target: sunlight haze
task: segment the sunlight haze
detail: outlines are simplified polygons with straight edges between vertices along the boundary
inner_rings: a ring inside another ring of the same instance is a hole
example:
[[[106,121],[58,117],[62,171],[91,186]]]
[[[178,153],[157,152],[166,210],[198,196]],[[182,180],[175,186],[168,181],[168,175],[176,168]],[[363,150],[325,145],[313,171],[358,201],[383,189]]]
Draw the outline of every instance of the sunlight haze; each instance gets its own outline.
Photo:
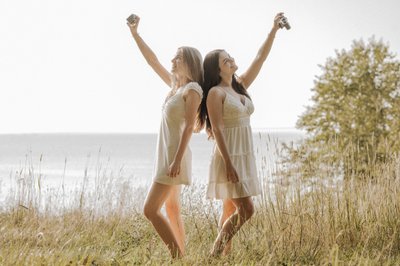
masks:
[[[398,54],[400,50],[400,37],[398,33],[400,2],[393,0],[319,1],[315,0],[297,1],[292,0],[272,1],[251,0],[187,1],[109,1],[101,0],[75,1],[48,0],[32,1],[0,1],[0,88],[2,96],[0,100],[0,133],[79,132],[157,132],[159,127],[161,106],[168,91],[167,87],[146,63],[135,43],[125,22],[127,16],[134,13],[141,17],[138,32],[155,53],[166,68],[170,70],[171,60],[179,46],[187,45],[197,47],[204,57],[207,52],[217,48],[224,48],[237,61],[239,75],[246,70],[271,28],[275,14],[283,10],[292,26],[292,30],[282,30],[277,33],[272,50],[257,78],[249,89],[256,108],[251,122],[253,128],[293,129],[298,118],[310,103],[311,90],[315,76],[321,74],[318,64],[324,64],[327,58],[334,56],[336,49],[349,49],[353,40],[362,38],[366,41],[373,36],[389,44],[391,52]]]

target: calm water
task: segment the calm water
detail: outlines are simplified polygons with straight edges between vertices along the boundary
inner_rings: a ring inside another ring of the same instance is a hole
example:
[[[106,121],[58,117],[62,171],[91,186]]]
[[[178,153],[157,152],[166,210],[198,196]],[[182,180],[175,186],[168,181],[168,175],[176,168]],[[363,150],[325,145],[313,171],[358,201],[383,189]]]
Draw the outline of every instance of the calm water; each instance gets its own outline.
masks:
[[[0,205],[14,184],[27,175],[32,174],[40,178],[42,188],[56,188],[62,185],[71,188],[81,185],[85,176],[90,179],[100,175],[108,175],[117,178],[126,178],[138,186],[147,186],[151,181],[154,164],[157,135],[153,134],[30,134],[26,135],[0,135]],[[296,132],[263,132],[254,133],[254,140],[258,169],[261,176],[268,176],[273,171],[276,160],[276,151],[279,147],[280,142],[290,142],[301,138],[303,134]],[[202,184],[206,184],[210,156],[214,143],[208,140],[205,134],[194,134],[190,144],[193,156],[193,181]]]

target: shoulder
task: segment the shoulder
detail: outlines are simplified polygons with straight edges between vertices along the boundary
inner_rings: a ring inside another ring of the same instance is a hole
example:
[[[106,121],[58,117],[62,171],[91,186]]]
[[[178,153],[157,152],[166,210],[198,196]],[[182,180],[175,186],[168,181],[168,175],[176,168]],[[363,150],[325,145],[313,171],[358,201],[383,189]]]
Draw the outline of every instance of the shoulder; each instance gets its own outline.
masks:
[[[226,96],[226,92],[218,86],[214,86],[216,87],[212,87],[209,91],[208,96],[207,98],[211,98],[217,100],[221,100],[222,102],[224,101]]]
[[[200,85],[196,82],[191,82],[185,85],[185,94],[187,94],[191,91],[196,92],[202,99],[203,93],[203,91]]]

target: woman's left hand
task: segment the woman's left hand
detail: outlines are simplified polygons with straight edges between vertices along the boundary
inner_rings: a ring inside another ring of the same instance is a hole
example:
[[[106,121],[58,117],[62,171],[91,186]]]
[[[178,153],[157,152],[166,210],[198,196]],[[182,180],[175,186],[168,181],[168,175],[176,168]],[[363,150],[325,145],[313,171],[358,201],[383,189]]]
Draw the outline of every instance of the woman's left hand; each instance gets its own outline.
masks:
[[[275,30],[279,30],[280,28],[279,24],[280,20],[284,17],[284,13],[282,12],[279,13],[275,16],[274,21],[273,29]]]
[[[167,176],[174,178],[175,177],[180,174],[180,162],[177,162],[174,160],[169,167],[167,172]]]
[[[140,21],[140,17],[136,15],[136,17],[134,23],[130,24],[132,23],[127,22],[127,24],[131,32],[132,36],[134,36],[138,34],[138,26]]]

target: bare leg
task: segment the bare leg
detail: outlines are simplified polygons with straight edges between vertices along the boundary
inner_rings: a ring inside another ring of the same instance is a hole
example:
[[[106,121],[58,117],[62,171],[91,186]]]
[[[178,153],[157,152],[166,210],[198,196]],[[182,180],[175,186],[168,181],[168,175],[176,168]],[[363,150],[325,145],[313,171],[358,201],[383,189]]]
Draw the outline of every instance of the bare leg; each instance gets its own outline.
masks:
[[[160,184],[153,182],[153,183],[147,196],[144,207],[144,214],[146,217],[152,224],[159,235],[170,251],[172,257],[182,257],[183,253],[179,246],[177,239],[175,237],[170,225],[160,211],[162,207],[174,186]]]
[[[253,203],[250,197],[244,197],[246,198],[231,199],[235,206],[236,206],[237,212],[229,217],[225,222],[214,243],[213,249],[211,253],[212,256],[219,256],[224,250],[227,244],[233,237],[245,222],[250,219],[250,218],[254,213],[254,208]]]
[[[180,195],[181,190],[181,186],[174,186],[169,195],[167,199],[165,204],[166,208],[166,212],[169,219],[170,225],[175,237],[177,240],[182,253],[184,253],[185,247],[185,232],[181,214]]]
[[[227,219],[234,214],[236,210],[236,206],[234,204],[230,199],[227,199],[223,201],[223,209],[219,222],[218,227],[219,225],[219,230],[221,231],[224,224]],[[226,255],[229,254],[232,248],[232,240],[231,240],[227,242],[222,254],[222,255]]]

